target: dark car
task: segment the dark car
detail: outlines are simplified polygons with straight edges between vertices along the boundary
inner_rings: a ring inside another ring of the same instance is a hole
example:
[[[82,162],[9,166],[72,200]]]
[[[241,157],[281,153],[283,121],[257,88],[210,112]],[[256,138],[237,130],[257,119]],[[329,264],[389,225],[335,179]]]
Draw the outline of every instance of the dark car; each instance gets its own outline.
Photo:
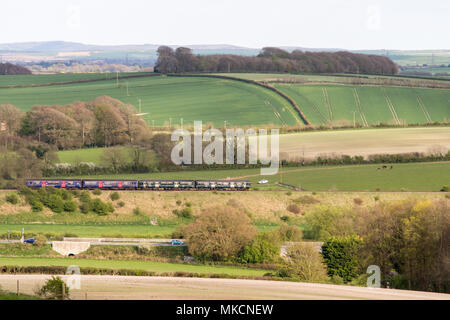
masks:
[[[28,239],[24,240],[24,243],[34,244],[36,240],[33,238]]]

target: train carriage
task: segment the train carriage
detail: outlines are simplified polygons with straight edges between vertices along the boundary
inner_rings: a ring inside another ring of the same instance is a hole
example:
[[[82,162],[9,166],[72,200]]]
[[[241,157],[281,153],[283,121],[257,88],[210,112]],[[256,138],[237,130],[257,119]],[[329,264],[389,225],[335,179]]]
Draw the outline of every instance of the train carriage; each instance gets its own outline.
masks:
[[[60,180],[56,179],[48,180],[40,180],[34,179],[36,180],[26,180],[25,184],[26,184],[27,187],[34,188],[40,188],[51,187],[55,188],[76,189],[81,189],[82,187],[82,180]]]
[[[139,183],[139,188],[142,189],[151,189],[156,190],[160,189],[167,190],[184,190],[195,189],[195,181],[191,180],[140,180]]]
[[[83,188],[88,189],[105,189],[124,190],[137,189],[138,187],[138,181],[136,180],[82,180],[83,184]]]

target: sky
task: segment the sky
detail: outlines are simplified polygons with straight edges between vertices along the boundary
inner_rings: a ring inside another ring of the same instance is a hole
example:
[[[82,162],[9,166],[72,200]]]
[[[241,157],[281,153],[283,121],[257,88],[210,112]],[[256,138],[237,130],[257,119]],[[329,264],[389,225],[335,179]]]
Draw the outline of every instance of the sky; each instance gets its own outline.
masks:
[[[450,0],[301,0],[144,0],[10,0],[0,0],[0,43],[59,40],[104,45],[131,44],[156,44],[179,45],[202,44],[227,44],[255,48],[267,46],[294,46],[312,48],[340,48],[353,50],[364,49],[401,49],[405,50],[450,49]]]

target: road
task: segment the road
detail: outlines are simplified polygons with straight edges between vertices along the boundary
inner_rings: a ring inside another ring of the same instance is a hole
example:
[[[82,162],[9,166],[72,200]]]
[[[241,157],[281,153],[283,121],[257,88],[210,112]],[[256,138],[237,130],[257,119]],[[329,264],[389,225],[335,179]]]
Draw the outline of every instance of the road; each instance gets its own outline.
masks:
[[[228,300],[233,299],[255,299],[259,300],[276,299],[288,300],[319,299],[341,299],[408,300],[450,300],[450,294],[442,294],[426,292],[336,285],[275,281],[227,279],[190,278],[166,277],[110,276],[109,276],[86,275],[81,277],[81,289],[71,291],[71,299],[105,300],[110,299],[165,299],[174,300],[178,299],[191,300],[197,299],[201,300],[218,299]],[[0,275],[0,284],[4,290],[15,292],[18,279],[21,292],[32,294],[36,288],[42,285],[49,275]],[[67,280],[66,276],[62,276]]]

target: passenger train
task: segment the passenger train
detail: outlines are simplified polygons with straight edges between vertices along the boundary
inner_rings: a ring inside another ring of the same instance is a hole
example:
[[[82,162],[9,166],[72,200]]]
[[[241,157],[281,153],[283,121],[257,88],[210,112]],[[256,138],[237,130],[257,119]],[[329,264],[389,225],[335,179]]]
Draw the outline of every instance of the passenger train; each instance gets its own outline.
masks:
[[[251,182],[244,180],[99,180],[83,179],[79,180],[75,179],[71,180],[49,179],[30,179],[25,182],[26,186],[30,188],[43,188],[48,187],[70,189],[92,189],[115,190],[231,190],[242,191],[249,190],[251,186]]]

